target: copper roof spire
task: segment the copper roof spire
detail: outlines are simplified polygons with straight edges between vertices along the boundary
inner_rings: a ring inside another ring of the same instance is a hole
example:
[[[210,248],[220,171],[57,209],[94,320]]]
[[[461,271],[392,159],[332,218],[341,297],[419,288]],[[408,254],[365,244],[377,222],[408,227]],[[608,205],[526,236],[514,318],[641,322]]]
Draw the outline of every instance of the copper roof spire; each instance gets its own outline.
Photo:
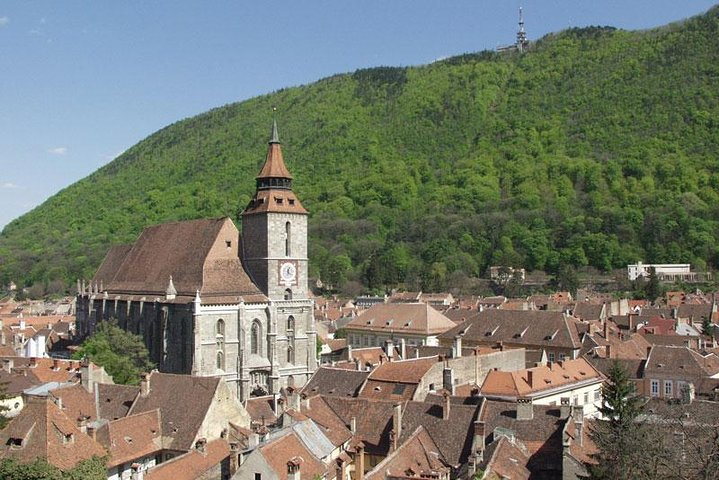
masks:
[[[260,172],[256,178],[258,189],[274,187],[275,188],[291,188],[291,182],[292,176],[286,167],[283,158],[278,132],[276,119],[273,118],[271,137],[268,143],[268,150],[265,162]]]

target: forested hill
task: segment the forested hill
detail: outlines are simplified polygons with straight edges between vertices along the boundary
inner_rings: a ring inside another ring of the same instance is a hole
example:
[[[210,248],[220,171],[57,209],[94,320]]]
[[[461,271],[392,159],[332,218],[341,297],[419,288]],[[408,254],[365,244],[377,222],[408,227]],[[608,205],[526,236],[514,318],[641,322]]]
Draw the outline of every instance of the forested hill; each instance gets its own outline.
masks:
[[[126,151],[122,156],[8,225],[0,236],[0,284],[12,279],[21,284],[91,276],[111,244],[133,241],[144,226],[171,220],[238,215],[253,193],[254,179],[264,159],[271,122],[271,107],[275,105],[286,162],[295,177],[295,190],[310,213],[310,256],[313,274],[337,284],[353,278],[373,287],[407,281],[428,291],[483,274],[489,265],[505,264],[556,272],[561,265],[590,265],[606,271],[635,262],[690,262],[699,268],[719,266],[719,7],[704,15],[651,31],[632,32],[603,27],[572,29],[544,37],[522,55],[485,52],[454,57],[425,66],[359,70],[216,109],[166,127]]]

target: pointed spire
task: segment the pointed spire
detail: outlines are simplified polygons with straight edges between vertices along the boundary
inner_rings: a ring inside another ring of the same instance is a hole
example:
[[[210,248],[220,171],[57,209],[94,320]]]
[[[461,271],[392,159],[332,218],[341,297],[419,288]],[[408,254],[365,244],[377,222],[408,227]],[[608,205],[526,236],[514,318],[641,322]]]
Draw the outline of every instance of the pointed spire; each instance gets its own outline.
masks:
[[[272,130],[265,162],[258,176],[256,177],[258,189],[277,188],[290,189],[292,176],[286,167],[283,158],[276,120],[273,113],[273,119]]]
[[[272,129],[271,138],[269,142],[271,144],[280,144],[277,126],[276,117],[275,118],[276,107],[273,107],[273,124]]]

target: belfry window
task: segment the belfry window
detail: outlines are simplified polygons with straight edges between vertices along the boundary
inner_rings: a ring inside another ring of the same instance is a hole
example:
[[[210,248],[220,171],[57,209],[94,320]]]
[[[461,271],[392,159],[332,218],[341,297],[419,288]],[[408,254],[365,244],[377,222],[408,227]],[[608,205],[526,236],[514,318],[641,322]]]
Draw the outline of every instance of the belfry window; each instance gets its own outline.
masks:
[[[223,352],[219,351],[218,350],[216,357],[216,368],[219,370],[224,370],[224,356]]]
[[[291,224],[290,222],[286,222],[285,229],[286,229],[285,248],[285,255],[289,257],[290,255],[291,257]]]
[[[285,290],[284,295],[284,300],[292,300],[292,290],[288,288],[288,289]]]

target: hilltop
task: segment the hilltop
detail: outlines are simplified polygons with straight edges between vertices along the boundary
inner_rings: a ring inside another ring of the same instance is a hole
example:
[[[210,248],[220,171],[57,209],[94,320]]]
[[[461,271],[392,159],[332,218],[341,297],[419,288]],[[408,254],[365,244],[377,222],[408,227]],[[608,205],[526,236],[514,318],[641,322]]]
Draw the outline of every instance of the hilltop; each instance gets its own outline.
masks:
[[[556,272],[563,266],[592,266],[605,272],[635,262],[689,262],[701,269],[719,266],[719,253],[715,241],[719,234],[719,8],[659,29],[637,32],[598,27],[567,30],[539,39],[526,54],[470,53],[418,67],[364,69],[222,107],[165,127],[131,148],[114,161],[57,194],[32,211],[8,224],[0,235],[0,285],[12,280],[22,285],[91,276],[110,245],[133,241],[144,226],[171,220],[238,215],[249,200],[265,152],[273,106],[277,106],[285,159],[295,178],[295,190],[310,213],[310,272],[338,285],[351,278],[373,287],[405,281],[428,290],[445,288],[483,274],[489,265],[503,264]]]

